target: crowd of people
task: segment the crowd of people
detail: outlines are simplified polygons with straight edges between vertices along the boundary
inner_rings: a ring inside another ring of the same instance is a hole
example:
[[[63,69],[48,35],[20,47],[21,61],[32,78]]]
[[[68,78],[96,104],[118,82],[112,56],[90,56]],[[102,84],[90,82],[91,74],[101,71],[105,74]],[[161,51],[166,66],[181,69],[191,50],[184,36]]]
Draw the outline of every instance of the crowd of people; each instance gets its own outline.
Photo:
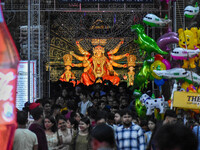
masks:
[[[183,118],[179,118],[174,110],[168,109],[165,113],[164,120],[159,120],[153,115],[142,118],[138,117],[135,109],[133,92],[124,81],[117,86],[112,85],[109,81],[105,83],[97,83],[89,87],[82,84],[75,86],[70,83],[58,83],[58,84],[54,91],[55,98],[39,99],[32,103],[25,103],[23,110],[17,112],[17,119],[18,127],[15,133],[13,146],[13,150],[91,150],[157,150],[197,150],[198,146],[199,126],[194,124],[189,126],[184,123]]]

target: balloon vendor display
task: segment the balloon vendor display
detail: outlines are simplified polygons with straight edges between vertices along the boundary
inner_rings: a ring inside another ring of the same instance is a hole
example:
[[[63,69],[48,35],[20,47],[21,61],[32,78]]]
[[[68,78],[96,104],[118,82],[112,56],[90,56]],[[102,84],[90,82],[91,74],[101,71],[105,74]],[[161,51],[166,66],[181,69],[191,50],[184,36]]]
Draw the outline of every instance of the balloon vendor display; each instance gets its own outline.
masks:
[[[143,51],[147,53],[147,57],[144,58],[144,62],[142,67],[136,75],[134,84],[134,88],[139,88],[138,96],[136,100],[137,105],[136,109],[139,114],[141,114],[141,106],[145,105],[147,110],[146,115],[151,115],[154,108],[160,108],[160,113],[164,112],[167,104],[164,100],[164,97],[155,100],[147,94],[142,94],[141,90],[147,85],[149,81],[154,80],[154,83],[159,86],[159,90],[168,78],[174,81],[172,89],[171,100],[168,100],[169,106],[170,104],[172,109],[173,105],[173,93],[178,90],[179,85],[177,82],[181,81],[185,81],[180,88],[187,92],[198,92],[198,88],[196,86],[200,86],[200,76],[193,70],[189,70],[196,68],[196,62],[199,62],[199,67],[200,65],[199,56],[200,52],[199,47],[200,49],[200,30],[196,27],[192,27],[191,29],[187,29],[183,30],[181,27],[178,31],[178,34],[174,32],[169,31],[161,36],[156,42],[151,38],[144,33],[144,28],[141,24],[136,24],[131,26],[131,31],[136,31],[138,38],[134,42],[138,44],[140,49],[140,52]],[[146,14],[142,21],[148,26],[153,27],[163,27],[167,25],[172,21],[166,18],[160,18],[154,14]],[[168,60],[164,59],[162,55],[166,55],[169,50],[170,52],[170,56],[175,60],[183,60],[183,64],[182,68],[171,68],[171,64]],[[188,18],[192,18],[199,13],[199,7],[196,2],[195,7],[191,6],[187,6],[184,11],[184,15]],[[172,50],[169,46],[171,44],[177,44],[180,45]],[[156,54],[153,60],[152,53]],[[166,106],[162,109],[161,104]],[[139,99],[141,103],[138,102],[138,97],[140,97]],[[170,1],[166,1],[167,5]]]

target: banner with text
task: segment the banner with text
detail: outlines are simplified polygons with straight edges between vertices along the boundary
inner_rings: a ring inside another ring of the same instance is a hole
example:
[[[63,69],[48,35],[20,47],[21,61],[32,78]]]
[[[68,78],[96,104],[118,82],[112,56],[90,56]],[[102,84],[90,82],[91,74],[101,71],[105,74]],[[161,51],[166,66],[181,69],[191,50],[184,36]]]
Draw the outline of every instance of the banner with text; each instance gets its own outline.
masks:
[[[21,111],[24,106],[24,102],[25,104],[28,100],[28,60],[22,60],[24,61],[20,61],[18,68],[18,73],[17,88],[16,103],[16,107]],[[37,78],[36,69],[36,60],[31,60],[30,63],[30,98],[30,103],[32,103],[36,98],[36,76]]]
[[[200,93],[196,93],[184,92],[175,91],[174,94],[174,98],[173,107],[176,107],[190,109],[200,109]]]

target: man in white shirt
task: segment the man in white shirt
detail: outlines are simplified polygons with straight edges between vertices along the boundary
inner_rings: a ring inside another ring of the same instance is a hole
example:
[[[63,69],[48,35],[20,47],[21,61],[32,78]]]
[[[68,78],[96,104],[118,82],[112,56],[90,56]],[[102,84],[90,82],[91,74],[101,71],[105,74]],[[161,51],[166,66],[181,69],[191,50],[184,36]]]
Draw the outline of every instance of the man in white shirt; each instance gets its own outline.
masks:
[[[85,116],[87,111],[87,107],[88,108],[93,105],[91,101],[89,100],[88,99],[88,95],[86,91],[84,90],[82,90],[80,94],[81,103],[80,101],[78,104],[78,106],[80,110],[80,113],[84,115]]]
[[[15,134],[13,146],[13,150],[37,150],[38,148],[38,143],[36,134],[27,129],[26,128],[26,124],[28,120],[27,119],[27,115],[26,113],[22,111],[18,111],[17,114],[17,119],[18,127],[16,131],[15,130]]]

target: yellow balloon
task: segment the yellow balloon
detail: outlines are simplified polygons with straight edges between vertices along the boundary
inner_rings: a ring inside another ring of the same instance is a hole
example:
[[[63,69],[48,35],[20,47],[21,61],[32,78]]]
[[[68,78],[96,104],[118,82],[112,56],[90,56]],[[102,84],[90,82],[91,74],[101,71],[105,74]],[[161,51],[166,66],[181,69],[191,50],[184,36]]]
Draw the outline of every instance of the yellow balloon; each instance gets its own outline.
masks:
[[[197,90],[197,93],[200,93],[200,86]]]
[[[153,77],[160,80],[161,78],[162,80],[162,78],[156,75],[153,71],[154,70],[166,70],[166,65],[159,60],[156,60],[152,65],[151,63],[150,71],[151,69],[151,73]]]
[[[186,92],[187,88],[188,86],[189,88],[189,83],[188,82],[184,82],[181,86],[181,88],[185,89]]]

